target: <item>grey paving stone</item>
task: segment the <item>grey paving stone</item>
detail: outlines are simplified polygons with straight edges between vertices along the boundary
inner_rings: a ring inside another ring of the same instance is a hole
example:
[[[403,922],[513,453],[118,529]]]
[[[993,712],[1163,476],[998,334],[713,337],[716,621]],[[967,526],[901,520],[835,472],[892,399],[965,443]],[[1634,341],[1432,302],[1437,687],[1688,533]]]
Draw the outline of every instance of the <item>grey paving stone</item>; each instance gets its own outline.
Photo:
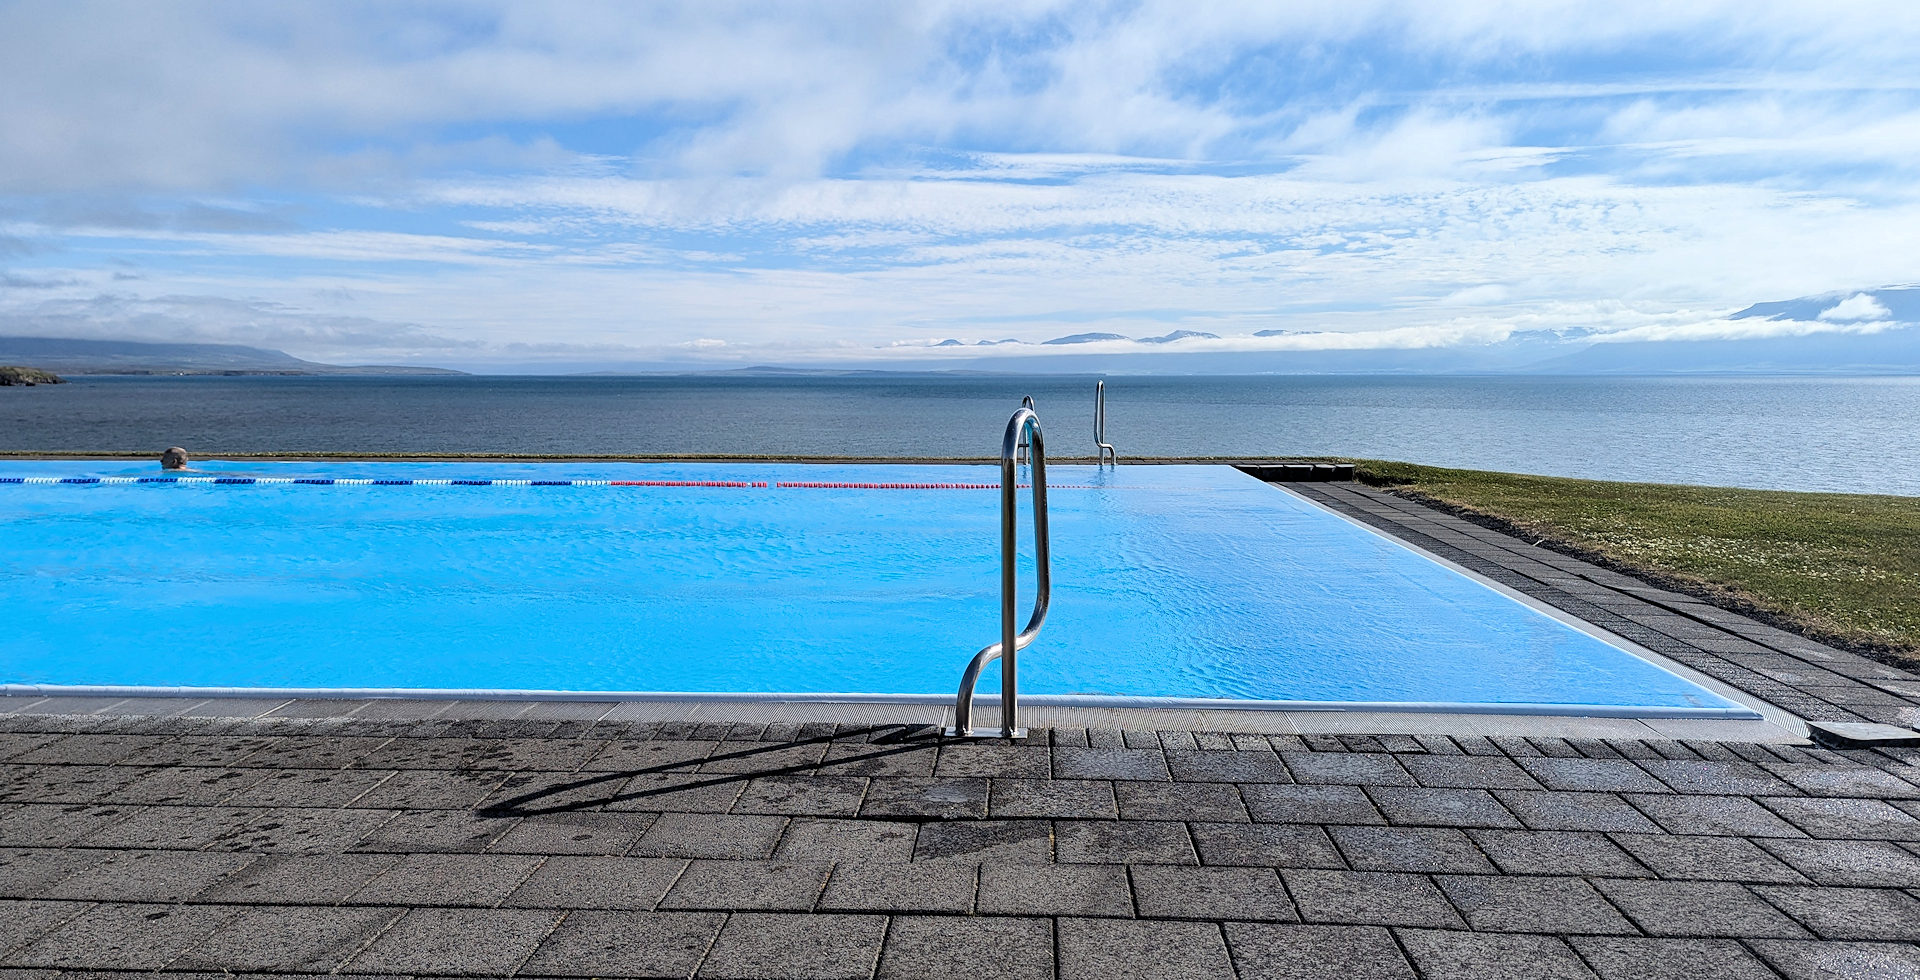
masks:
[[[1657,793],[1670,792],[1669,787],[1632,762],[1625,760],[1573,758],[1530,758],[1517,760],[1518,764],[1550,790]]]
[[[1285,752],[1279,754],[1297,782],[1313,784],[1378,785],[1414,785],[1414,780],[1392,755],[1380,753]]]
[[[1111,919],[1066,919],[1057,920],[1060,980],[1231,980],[1235,976],[1219,926],[1209,923]]]
[[[242,904],[334,904],[344,901],[398,861],[399,857],[391,855],[329,854],[325,855],[262,855],[237,873],[211,886],[197,897],[197,901]]]
[[[495,906],[526,881],[541,861],[532,856],[428,854],[417,854],[404,857],[353,895],[351,900],[358,904],[477,906]]]
[[[260,811],[227,807],[155,806],[104,824],[83,839],[84,845],[92,847],[142,848],[197,850],[237,834],[260,815]],[[8,836],[1,839],[10,844],[25,844],[28,840]]]
[[[509,774],[479,806],[483,815],[498,817],[549,815],[599,809],[617,799],[627,780],[619,774],[517,772]]]
[[[1158,780],[1170,780],[1171,776],[1163,751],[1156,749],[1093,748],[1058,747],[1053,749],[1054,777],[1069,779]]]
[[[1770,837],[1805,837],[1803,833],[1771,811],[1747,798],[1739,796],[1670,796],[1631,795],[1628,800],[1671,834]]]
[[[1271,868],[1134,865],[1131,869],[1135,904],[1141,917],[1161,918],[1290,922],[1298,919],[1278,874]]]
[[[1519,827],[1521,823],[1484,789],[1464,789],[1386,786],[1366,788],[1379,811],[1393,824],[1457,827]]]
[[[658,858],[558,856],[546,860],[502,903],[514,907],[621,910],[652,910],[689,863],[681,858]]]
[[[557,813],[523,818],[489,847],[489,853],[566,854],[608,856],[623,854],[641,838],[656,818],[654,814],[581,812],[577,813]]]
[[[603,743],[601,749],[579,767],[581,772],[587,772],[696,771],[700,763],[714,753],[719,743],[709,740],[649,740],[613,739]]]
[[[1783,795],[1792,792],[1789,785],[1759,767],[1749,763],[1696,760],[1644,760],[1640,766],[1680,793],[1716,795]]]
[[[962,778],[878,778],[872,781],[861,809],[862,817],[913,817],[939,819],[985,818],[989,784],[986,778],[966,777]]]
[[[204,942],[207,936],[235,915],[231,908],[196,906],[96,905],[72,918],[30,944],[9,954],[4,961],[9,966],[50,967],[71,970],[155,970],[179,958],[182,953]],[[39,902],[25,908],[51,924],[57,917],[47,916]]]
[[[511,975],[544,939],[560,918],[560,912],[511,909],[435,909],[412,909],[365,950],[353,958],[342,972],[397,975],[424,974],[501,977]]]
[[[245,788],[273,774],[256,770],[182,767],[156,769],[115,791],[114,800],[124,803],[191,805],[214,805],[227,802]]]
[[[890,925],[876,976],[882,980],[927,980],[931,978],[966,977],[970,980],[1051,980],[1054,976],[1054,943],[1051,920],[1035,918],[972,918],[948,916],[895,916]]]
[[[1242,786],[1242,795],[1253,819],[1260,822],[1292,823],[1382,824],[1386,822],[1361,787],[1341,785],[1250,785]]]
[[[1126,865],[1067,865],[1049,866],[989,865],[981,866],[976,906],[979,914],[1024,915],[1132,916],[1134,912]]]
[[[1052,775],[1052,755],[1049,746],[1029,744],[1023,745],[983,742],[954,742],[941,745],[934,774],[938,776],[949,777],[1047,778]]]
[[[700,764],[699,771],[703,773],[723,773],[765,776],[809,771],[823,759],[828,742],[820,741],[803,741],[794,743],[766,743],[742,745],[721,745]]]
[[[99,862],[112,852],[6,848],[0,850],[0,898],[27,898],[38,897],[69,876]]]
[[[119,851],[107,853],[102,859],[45,890],[46,898],[119,902],[178,902],[193,896],[243,868],[256,858],[250,855],[164,851]]]
[[[1910,944],[1820,942],[1800,942],[1764,940],[1751,943],[1755,950],[1789,980],[1831,980],[1836,977],[1851,980],[1909,980],[1920,975],[1920,948]]]
[[[1436,877],[1437,883],[1466,919],[1469,926],[1476,931],[1507,932],[1603,934],[1633,934],[1636,930],[1590,885],[1581,878],[1481,875],[1453,875]]]
[[[366,737],[337,734],[310,736],[281,736],[269,739],[259,749],[243,758],[239,764],[251,768],[327,769],[341,770],[354,765],[390,741],[385,737]],[[379,766],[366,766],[371,769],[384,768]]]
[[[1164,754],[1174,780],[1185,782],[1282,783],[1291,781],[1291,775],[1277,755],[1270,751],[1168,750]]]
[[[1699,980],[1702,976],[1720,980],[1777,980],[1777,976],[1737,942],[1726,940],[1625,938],[1595,937],[1573,937],[1569,941],[1603,980]]]
[[[1272,824],[1222,824],[1194,823],[1190,829],[1202,863],[1208,865],[1313,868],[1343,868],[1347,865],[1322,827],[1310,825]]]
[[[1647,835],[1621,834],[1613,838],[1661,878],[1778,883],[1805,883],[1799,874],[1747,839],[1729,837]]]
[[[403,770],[394,773],[351,804],[359,807],[405,809],[470,809],[489,796],[511,776],[506,772],[457,772],[426,770]]]
[[[910,861],[920,825],[903,821],[815,819],[796,818],[790,822],[774,853],[775,858],[791,861],[837,862],[842,861],[873,862]]]
[[[677,772],[643,772],[626,781],[602,808],[607,811],[640,811],[718,814],[732,809],[749,782],[734,775],[722,774],[703,775]]]
[[[1090,863],[1097,864],[1130,863],[1192,864],[1199,863],[1186,825],[1181,823],[1140,821],[1122,822],[1064,821],[1055,825],[1055,859],[1062,863]]]
[[[1920,788],[1888,772],[1868,766],[1809,763],[1800,764],[1774,763],[1765,768],[1803,792],[1816,796],[1891,799],[1920,799]]]
[[[142,736],[121,734],[77,733],[55,740],[44,741],[39,746],[20,753],[8,760],[10,765],[49,764],[110,766],[123,761],[150,745],[151,739]]]
[[[1599,879],[1594,885],[1644,931],[1654,936],[1756,938],[1804,938],[1805,931],[1739,884],[1712,882],[1671,882],[1613,879]]]
[[[779,776],[753,779],[745,788],[734,807],[736,813],[850,817],[858,813],[868,784],[865,777],[843,776]]]
[[[726,860],[696,860],[690,864],[660,903],[660,908],[677,909],[804,911],[812,908],[823,890],[830,866],[823,864],[798,864],[768,861]]]
[[[1250,819],[1237,787],[1230,783],[1170,783],[1131,781],[1121,781],[1113,784],[1121,818],[1129,820],[1195,820],[1221,822],[1246,821]]]
[[[336,969],[402,913],[398,909],[308,906],[304,907],[252,907],[242,909],[216,931],[170,964],[173,968],[231,971],[326,972]]]
[[[938,757],[939,742],[928,742],[917,744],[853,744],[837,743],[830,745],[816,771],[826,774],[877,777],[931,777]]]
[[[1327,830],[1353,869],[1365,871],[1492,873],[1496,869],[1462,830],[1450,828],[1335,826]]]
[[[295,769],[271,772],[238,790],[229,801],[235,805],[268,807],[273,806],[323,807],[345,806],[372,790],[392,774],[380,771],[340,771]]]
[[[1920,941],[1920,901],[1900,890],[1884,889],[1795,886],[1756,886],[1754,890],[1763,898],[1811,929],[1823,939],[1890,941]]]
[[[680,912],[620,912],[590,911],[570,913],[550,934],[521,968],[521,974],[539,976],[689,978],[708,950],[726,917],[718,913]]]
[[[1880,800],[1833,798],[1776,798],[1760,799],[1772,811],[1810,836],[1817,838],[1920,841],[1920,820]]]
[[[1043,820],[986,820],[926,823],[920,829],[913,856],[914,861],[949,860],[976,863],[1001,863],[1044,864],[1053,862],[1052,825]]]
[[[342,851],[387,829],[393,820],[403,818],[408,814],[393,815],[390,811],[313,808],[278,808],[263,811],[236,831],[224,834],[211,845],[219,849],[289,853],[318,853]]]
[[[1656,826],[1619,796],[1609,793],[1503,791],[1495,791],[1495,796],[1529,828],[1543,830],[1579,830],[1639,833],[1658,832]]]
[[[704,858],[765,858],[770,856],[786,825],[787,818],[771,816],[667,813],[661,815],[630,852],[637,856]]]
[[[1587,980],[1594,976],[1564,941],[1553,937],[1480,935],[1408,929],[1399,931],[1398,935],[1408,954],[1427,980]]]
[[[1315,923],[1464,928],[1465,924],[1428,878],[1411,874],[1287,869],[1281,872],[1303,921]]]
[[[797,980],[863,980],[875,971],[887,921],[883,915],[740,913],[729,916],[698,974],[718,980],[750,980],[775,976]]]
[[[86,903],[0,900],[0,963],[14,962],[5,956],[22,945],[45,937],[63,923],[93,908]]]
[[[965,913],[973,910],[978,871],[975,865],[937,862],[908,864],[848,862],[835,865],[817,907],[822,911]]]
[[[1112,782],[1097,780],[1008,779],[991,779],[990,803],[991,813],[994,818],[1061,818],[1116,819],[1119,813]]]
[[[1382,927],[1367,926],[1271,925],[1230,922],[1225,924],[1226,938],[1241,980],[1414,980],[1414,974],[1391,934]]]
[[[1889,842],[1873,841],[1779,840],[1770,839],[1757,842],[1813,882],[1824,885],[1859,886],[1920,887],[1920,856]]]
[[[66,805],[20,805],[0,815],[0,846],[29,847],[63,847],[104,832],[140,811],[141,807],[113,805],[98,806],[70,804]]]

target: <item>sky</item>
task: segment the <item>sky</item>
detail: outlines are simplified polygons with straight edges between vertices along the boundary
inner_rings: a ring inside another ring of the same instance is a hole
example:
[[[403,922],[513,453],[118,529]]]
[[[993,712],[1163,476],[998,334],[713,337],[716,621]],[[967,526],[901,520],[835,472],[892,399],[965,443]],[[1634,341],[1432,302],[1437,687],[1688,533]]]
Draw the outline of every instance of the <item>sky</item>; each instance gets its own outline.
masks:
[[[328,362],[435,364],[485,370],[554,370],[629,364],[900,364],[1049,352],[1413,348],[1495,344],[1535,332],[1588,342],[1855,333],[1888,328],[1885,308],[1864,292],[1920,278],[1920,3],[1689,2],[965,3],[108,3],[62,0],[0,6],[0,334],[256,344]],[[1821,294],[1834,303],[1808,319],[1728,318],[1748,304]],[[1159,338],[1179,330],[1218,335],[1142,345],[1135,338],[1064,347],[1040,342],[1083,332]]]

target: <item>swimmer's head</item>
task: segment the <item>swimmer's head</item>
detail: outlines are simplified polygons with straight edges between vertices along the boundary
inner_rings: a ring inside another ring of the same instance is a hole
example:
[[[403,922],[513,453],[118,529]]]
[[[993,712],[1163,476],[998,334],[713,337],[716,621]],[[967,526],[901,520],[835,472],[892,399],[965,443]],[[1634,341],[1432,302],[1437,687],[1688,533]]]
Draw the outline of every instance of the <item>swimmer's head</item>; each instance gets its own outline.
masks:
[[[163,468],[169,470],[179,470],[186,469],[190,463],[184,448],[172,447],[165,450],[160,457],[160,462]]]

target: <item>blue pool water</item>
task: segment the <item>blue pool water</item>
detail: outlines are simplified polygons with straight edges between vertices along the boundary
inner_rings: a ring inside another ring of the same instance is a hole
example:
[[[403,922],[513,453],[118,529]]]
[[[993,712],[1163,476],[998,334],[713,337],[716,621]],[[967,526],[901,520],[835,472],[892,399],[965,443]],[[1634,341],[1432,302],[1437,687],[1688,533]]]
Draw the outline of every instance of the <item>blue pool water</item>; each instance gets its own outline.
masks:
[[[274,463],[208,463],[196,475],[213,477],[696,481],[747,486],[623,486],[0,483],[7,627],[0,635],[0,684],[633,691],[951,694],[971,654],[997,637],[998,494],[994,490],[782,487],[781,483],[993,484],[992,467],[902,465]],[[1020,661],[1024,693],[1226,699],[1628,706],[1744,712],[1711,692],[1385,538],[1226,467],[1140,465],[1051,469],[1055,596],[1049,623]],[[153,465],[5,462],[0,478],[160,476]]]

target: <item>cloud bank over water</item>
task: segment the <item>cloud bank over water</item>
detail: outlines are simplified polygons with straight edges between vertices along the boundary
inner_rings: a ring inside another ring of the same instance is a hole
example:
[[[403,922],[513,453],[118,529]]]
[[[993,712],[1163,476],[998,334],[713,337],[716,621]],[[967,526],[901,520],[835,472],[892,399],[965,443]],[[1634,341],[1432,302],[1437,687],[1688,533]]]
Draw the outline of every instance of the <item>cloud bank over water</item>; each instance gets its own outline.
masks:
[[[1344,3],[1336,9],[1257,4],[552,5],[151,4],[80,3],[0,8],[0,280],[0,332],[278,346],[302,357],[512,369],[604,363],[902,363],[916,359],[1489,347],[1537,337],[1617,344],[1859,336],[1920,319],[1875,299],[1877,288],[1920,279],[1920,14],[1912,5]],[[1827,304],[1786,317],[1740,315],[1748,306],[1800,296]],[[1091,332],[1126,337],[1065,346],[1044,341]]]

